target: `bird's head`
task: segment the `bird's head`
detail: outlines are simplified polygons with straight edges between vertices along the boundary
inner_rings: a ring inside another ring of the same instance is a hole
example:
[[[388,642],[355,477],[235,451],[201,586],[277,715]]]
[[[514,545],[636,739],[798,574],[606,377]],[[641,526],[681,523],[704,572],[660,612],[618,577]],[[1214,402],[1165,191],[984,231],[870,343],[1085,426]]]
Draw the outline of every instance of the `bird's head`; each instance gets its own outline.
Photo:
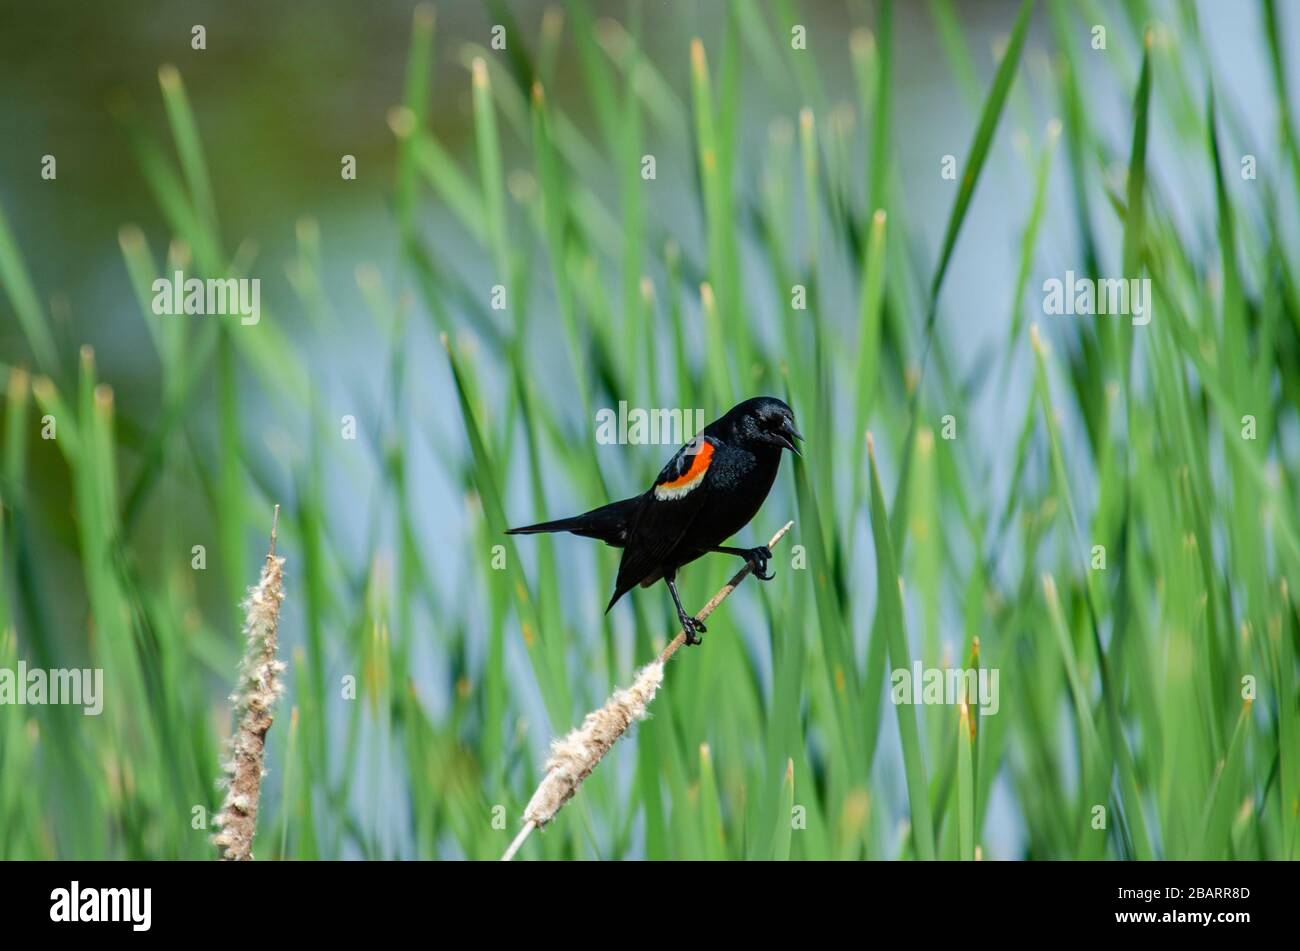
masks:
[[[757,397],[745,401],[732,408],[719,422],[719,428],[737,444],[752,450],[774,446],[780,449],[788,449],[799,455],[799,451],[794,441],[804,439],[795,427],[793,411],[785,402],[773,397]]]

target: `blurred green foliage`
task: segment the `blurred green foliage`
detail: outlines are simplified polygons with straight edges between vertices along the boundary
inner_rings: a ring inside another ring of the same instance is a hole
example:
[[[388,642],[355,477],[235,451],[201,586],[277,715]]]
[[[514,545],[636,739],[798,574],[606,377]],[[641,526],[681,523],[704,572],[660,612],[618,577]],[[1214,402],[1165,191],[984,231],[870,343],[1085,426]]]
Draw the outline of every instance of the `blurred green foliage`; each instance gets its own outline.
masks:
[[[576,422],[608,404],[706,407],[711,418],[744,397],[768,391],[792,403],[812,451],[786,468],[754,531],[794,518],[798,563],[782,554],[773,583],[748,585],[711,621],[707,642],[671,664],[651,718],[611,755],[525,856],[593,858],[975,858],[994,831],[1006,858],[1294,858],[1300,809],[1294,468],[1300,391],[1300,270],[1283,209],[1296,207],[1300,169],[1275,5],[1260,5],[1284,153],[1243,190],[1222,136],[1243,123],[1222,99],[1193,5],[1021,3],[992,76],[982,80],[950,0],[927,6],[958,89],[976,116],[936,255],[922,253],[897,177],[893,3],[855,6],[850,45],[859,140],[829,102],[815,56],[787,41],[803,20],[793,0],[727,4],[722,28],[670,65],[643,54],[644,5],[618,24],[571,0],[527,37],[504,2],[492,6],[511,36],[508,55],[462,43],[474,123],[473,161],[464,164],[431,130],[434,13],[416,9],[402,101],[387,117],[398,144],[393,209],[397,277],[359,267],[356,282],[385,351],[380,434],[367,443],[382,478],[366,490],[364,570],[340,531],[329,479],[353,471],[305,355],[277,322],[159,321],[147,308],[152,278],[180,268],[202,276],[247,276],[250,260],[222,231],[197,124],[178,71],[159,71],[170,142],[129,117],[123,126],[174,239],[161,258],[137,228],[122,229],[122,257],[162,366],[162,404],[143,432],[123,433],[92,353],[63,354],[13,228],[0,215],[0,285],[30,352],[5,356],[0,665],[102,666],[107,697],[101,718],[68,707],[0,708],[0,857],[213,857],[194,808],[214,809],[224,711],[212,688],[233,678],[239,645],[229,617],[205,618],[190,564],[158,555],[188,549],[174,531],[187,479],[217,518],[221,600],[233,605],[258,569],[247,545],[280,501],[292,623],[302,628],[272,746],[256,851],[260,858],[497,857],[540,775],[541,737],[565,732],[675,630],[666,597],[636,596],[610,617],[582,609],[573,595],[608,591],[618,553],[601,550],[587,572],[566,538],[536,537],[526,553],[501,532],[577,499],[594,506],[622,488]],[[996,373],[963,379],[952,354],[968,343],[940,319],[949,268],[1008,110],[1030,116],[1023,47],[1035,26],[1051,38],[1045,93],[1060,120],[1021,155],[1032,188]],[[1032,326],[1043,218],[1070,221],[1087,276],[1150,276],[1157,317],[1144,328],[1119,319],[1074,320],[1068,333]],[[420,536],[413,442],[437,439],[412,403],[408,344],[417,320],[444,334],[450,381],[445,419],[465,440],[435,453],[469,513],[465,548]],[[1001,710],[889,704],[889,671],[916,661],[1000,670]],[[54,417],[75,537],[37,546],[47,515],[31,506],[29,455],[45,416]],[[641,174],[650,138],[678,140],[693,168],[694,219],[664,221]],[[1091,23],[1109,21],[1115,80],[1132,91],[1127,140],[1113,141],[1080,64]],[[807,108],[760,151],[743,143],[741,104],[768,83],[796,87]],[[282,473],[250,447],[262,399],[294,407],[308,420],[299,459]],[[304,220],[289,278],[312,327],[338,325],[325,293],[320,228]],[[446,213],[510,303],[504,312],[441,256],[421,224],[433,208]],[[1150,156],[1177,148],[1214,186],[1180,198],[1216,240],[1185,224]],[[1000,446],[967,436],[980,388],[997,385],[1006,438]],[[590,123],[549,94],[558,58],[577,55]],[[47,621],[72,590],[85,597],[85,628],[65,636]],[[535,373],[540,352],[564,360],[571,389],[557,400]],[[830,274],[847,267],[856,304],[848,322],[832,312]],[[682,584],[688,604],[702,603],[722,579],[702,563]],[[630,484],[648,484],[663,454],[634,450]],[[211,432],[193,422],[207,391],[214,397]],[[990,455],[1007,450],[1007,481],[989,479]],[[774,336],[754,314],[759,299],[778,314]],[[142,528],[143,511],[161,512],[161,537]],[[613,169],[613,196],[593,186]],[[468,586],[447,593],[458,566]]]

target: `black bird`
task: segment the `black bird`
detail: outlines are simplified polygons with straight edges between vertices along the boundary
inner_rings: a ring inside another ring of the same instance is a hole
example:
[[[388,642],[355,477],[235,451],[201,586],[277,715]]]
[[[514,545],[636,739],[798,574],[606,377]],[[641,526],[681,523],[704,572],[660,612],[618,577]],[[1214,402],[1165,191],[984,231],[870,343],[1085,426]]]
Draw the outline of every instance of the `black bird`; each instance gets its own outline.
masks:
[[[793,440],[803,438],[795,427],[792,409],[778,398],[758,397],[743,401],[707,427],[673,456],[646,492],[576,516],[508,530],[508,534],[563,532],[598,539],[623,550],[614,592],[606,611],[634,586],[648,587],[662,578],[668,587],[689,644],[698,644],[706,627],[684,610],[675,584],[677,569],[711,551],[741,556],[751,563],[757,578],[771,580],[766,568],[772,552],[765,546],[748,549],[721,546],[754,517],[775,482],[783,448],[800,454]]]

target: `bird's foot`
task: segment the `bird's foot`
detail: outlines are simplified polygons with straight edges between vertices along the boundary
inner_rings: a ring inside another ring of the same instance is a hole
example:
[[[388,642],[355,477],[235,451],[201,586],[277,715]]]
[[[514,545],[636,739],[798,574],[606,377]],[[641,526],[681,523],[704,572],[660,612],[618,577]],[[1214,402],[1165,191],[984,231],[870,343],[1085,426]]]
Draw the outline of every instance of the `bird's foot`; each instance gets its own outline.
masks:
[[[766,546],[746,550],[745,558],[751,564],[752,573],[758,578],[765,581],[774,579],[774,574],[767,573],[768,563],[772,556],[771,550]]]
[[[689,646],[701,644],[703,639],[697,635],[708,632],[703,622],[696,618],[688,615],[682,614],[680,619],[685,635],[685,645]]]

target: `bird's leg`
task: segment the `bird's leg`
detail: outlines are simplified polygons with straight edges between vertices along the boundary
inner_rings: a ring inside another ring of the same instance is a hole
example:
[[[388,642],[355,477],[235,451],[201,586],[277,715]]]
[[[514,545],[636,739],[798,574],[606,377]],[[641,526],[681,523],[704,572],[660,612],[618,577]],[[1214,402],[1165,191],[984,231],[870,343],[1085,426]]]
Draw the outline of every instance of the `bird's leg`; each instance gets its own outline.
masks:
[[[771,550],[766,546],[760,546],[756,548],[746,549],[722,546],[709,549],[713,552],[735,555],[744,558],[751,563],[754,575],[761,580],[771,580],[775,575],[767,573],[767,565],[772,556]]]
[[[697,634],[708,632],[703,622],[688,614],[683,607],[675,582],[675,572],[665,573],[664,578],[669,589],[685,634],[685,644],[689,646],[702,643],[702,639]]]

